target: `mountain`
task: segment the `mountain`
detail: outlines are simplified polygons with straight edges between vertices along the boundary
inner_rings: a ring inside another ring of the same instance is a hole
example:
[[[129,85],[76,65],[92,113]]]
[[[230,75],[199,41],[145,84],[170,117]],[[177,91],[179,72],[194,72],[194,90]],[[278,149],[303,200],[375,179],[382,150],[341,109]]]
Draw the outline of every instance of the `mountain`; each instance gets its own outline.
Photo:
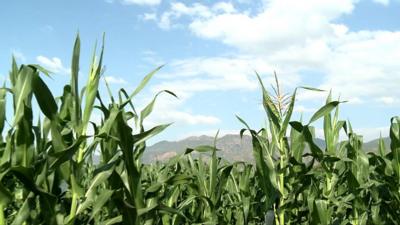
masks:
[[[188,148],[193,148],[202,145],[213,145],[214,137],[203,135],[201,136],[193,136],[177,141],[162,141],[150,146],[148,146],[143,155],[143,162],[147,163],[157,161],[163,161],[182,153]],[[245,135],[241,139],[239,135],[234,135],[230,134],[217,139],[217,148],[222,150],[218,152],[219,156],[229,161],[245,161],[249,162],[253,161],[252,147],[251,136]],[[363,147],[367,152],[372,151],[377,152],[379,139],[376,139],[365,143],[364,142]],[[315,138],[314,141],[321,149],[325,149],[325,142],[323,139]],[[384,140],[386,149],[389,149],[390,145],[390,140],[387,136]],[[305,151],[309,151],[307,148]]]
[[[155,144],[151,146],[148,146],[144,153],[143,158],[143,162],[163,161],[182,153],[188,148],[193,148],[197,146],[204,145],[213,145],[214,141],[214,137],[204,135],[200,136],[195,136],[189,137],[179,141],[162,141]],[[252,144],[250,136],[244,135],[241,139],[239,135],[229,134],[217,139],[217,148],[222,150],[218,152],[219,156],[231,162],[236,161],[245,161],[249,162],[253,161]],[[325,148],[325,144],[324,140],[316,138],[314,141],[320,148]]]
[[[379,140],[380,139],[376,139],[371,141],[370,141],[363,144],[364,149],[367,151],[369,151],[378,152]],[[385,137],[384,139],[383,137],[384,144],[387,151],[390,149],[390,142],[391,142],[389,137]]]
[[[188,148],[193,148],[202,145],[213,145],[214,141],[214,137],[203,135],[201,136],[195,136],[189,137],[179,141],[162,141],[148,147],[145,151],[143,157],[143,162],[161,161],[165,160],[176,155],[184,152]],[[226,135],[217,139],[217,148],[222,150],[218,152],[218,155],[230,161],[251,161],[252,159],[251,137],[244,135],[242,140],[239,135]]]

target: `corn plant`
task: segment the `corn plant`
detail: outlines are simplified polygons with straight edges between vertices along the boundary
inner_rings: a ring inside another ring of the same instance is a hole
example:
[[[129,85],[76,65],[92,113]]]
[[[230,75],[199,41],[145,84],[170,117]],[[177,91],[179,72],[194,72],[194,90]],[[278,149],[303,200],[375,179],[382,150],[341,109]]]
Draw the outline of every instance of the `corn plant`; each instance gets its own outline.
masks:
[[[104,41],[99,53],[94,50],[89,69],[88,79],[85,87],[79,87],[80,63],[80,39],[77,35],[72,54],[70,81],[62,90],[61,96],[56,97],[44,81],[43,77],[53,77],[51,72],[37,64],[19,65],[13,58],[8,80],[0,89],[0,225],[11,224],[126,224],[131,225],[226,224],[245,225],[268,224],[400,224],[400,117],[393,117],[390,122],[390,146],[386,146],[382,138],[374,152],[364,152],[362,137],[354,132],[350,122],[340,119],[339,105],[345,102],[335,99],[329,94],[324,105],[312,115],[308,122],[291,120],[298,90],[303,89],[322,91],[314,88],[298,87],[289,95],[284,93],[275,74],[275,85],[269,92],[258,74],[267,122],[267,126],[257,131],[252,129],[241,117],[237,118],[246,127],[239,132],[242,137],[248,130],[252,140],[254,163],[244,162],[230,162],[218,156],[217,135],[213,146],[197,146],[167,161],[143,164],[141,159],[146,149],[146,141],[166,129],[170,124],[159,125],[148,129],[143,123],[151,113],[159,95],[165,94],[177,97],[172,91],[162,90],[140,111],[135,106],[136,97],[161,67],[157,68],[146,75],[133,92],[129,93],[123,88],[113,92],[105,80],[105,86],[108,99],[104,98],[99,90],[104,71],[103,61]],[[322,119],[325,147],[317,145],[313,125]],[[101,121],[95,122],[91,120],[94,111],[101,113]],[[344,134],[347,138],[340,140],[340,134]]]
[[[395,169],[397,165],[396,151],[398,147],[399,121],[397,117],[392,118],[392,123],[390,135],[392,153],[386,154],[382,139],[379,145],[379,155],[364,152],[362,148],[362,137],[354,133],[350,123],[339,119],[339,107],[340,101],[333,101],[330,93],[325,105],[312,115],[308,123],[304,124],[299,121],[289,121],[295,101],[296,89],[288,102],[283,105],[278,82],[274,90],[276,97],[272,96],[266,89],[258,75],[263,95],[263,103],[270,126],[257,132],[251,129],[242,118],[237,118],[247,127],[240,132],[242,133],[249,129],[253,143],[253,150],[256,166],[256,176],[267,199],[264,209],[264,213],[273,215],[275,224],[380,224],[398,224],[398,210],[391,207],[398,204],[398,187],[393,186],[396,182],[388,180],[397,178]],[[321,118],[323,118],[325,149],[321,149],[315,142],[314,128],[310,125]],[[348,140],[339,141],[339,134],[342,130],[348,136]],[[379,174],[385,174],[387,178],[383,181]],[[316,91],[322,91],[314,88],[304,88]],[[307,145],[310,152],[304,152]],[[287,132],[289,123],[292,129]],[[290,137],[285,136],[289,133]],[[389,195],[392,199],[388,200]],[[388,187],[392,187],[389,191]]]
[[[102,62],[104,46],[97,61],[94,50],[88,82],[85,88],[79,92],[78,79],[79,70],[80,40],[78,35],[76,39],[73,52],[71,74],[71,83],[65,86],[61,97],[55,98],[40,76],[50,76],[50,72],[38,65],[17,65],[14,59],[10,73],[10,87],[2,87],[0,94],[1,130],[5,129],[7,92],[12,95],[14,115],[9,129],[1,140],[1,166],[0,175],[1,207],[0,224],[10,223],[15,224],[64,224],[83,223],[92,221],[114,223],[123,220],[129,224],[151,224],[151,213],[155,208],[153,203],[147,203],[143,196],[140,176],[142,168],[140,158],[144,150],[146,140],[165,129],[168,125],[160,125],[148,130],[144,129],[143,120],[151,113],[155,99],[138,114],[134,111],[127,110],[136,94],[140,92],[151,78],[160,68],[156,69],[146,76],[132,94],[121,97],[118,103],[113,100],[109,107],[105,107],[99,94],[99,81],[103,72]],[[89,121],[94,108],[98,108],[105,114],[102,124],[95,124]],[[33,120],[32,100],[34,96],[43,116],[35,126]],[[94,165],[91,156],[99,151],[102,153],[102,164]],[[135,134],[127,122],[132,119],[138,120],[139,132]],[[93,126],[95,132],[90,143],[88,143],[87,129],[89,125]],[[107,204],[119,207],[102,213],[102,208]],[[97,219],[100,213],[106,214],[101,219]],[[96,106],[96,97],[101,106]],[[105,182],[111,177],[113,182]],[[172,91],[163,91],[173,95]],[[119,93],[127,93],[123,89]]]

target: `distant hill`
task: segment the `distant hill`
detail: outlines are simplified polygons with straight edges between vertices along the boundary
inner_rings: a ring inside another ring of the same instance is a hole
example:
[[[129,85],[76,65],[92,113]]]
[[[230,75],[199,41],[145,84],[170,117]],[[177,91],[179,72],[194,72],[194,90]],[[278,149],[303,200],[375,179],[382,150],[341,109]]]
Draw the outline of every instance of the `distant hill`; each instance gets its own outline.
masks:
[[[197,136],[189,137],[179,141],[162,141],[155,144],[151,146],[147,147],[143,156],[143,162],[162,161],[174,156],[182,153],[188,148],[193,148],[197,146],[204,145],[213,145],[214,137],[203,135],[201,136]],[[219,156],[220,156],[230,161],[251,161],[252,159],[251,137],[246,135],[241,139],[239,135],[226,135],[217,139],[217,148],[223,150],[218,152]]]
[[[374,139],[374,140],[364,143],[363,146],[366,151],[371,151],[376,152],[378,151],[379,139]],[[384,137],[386,138],[383,138],[384,143],[387,151],[388,150],[390,149],[390,138],[388,137]]]
[[[214,137],[203,135],[201,136],[193,136],[177,141],[162,141],[150,146],[148,146],[143,155],[143,161],[146,163],[157,161],[163,161],[182,153],[188,148],[193,148],[200,145],[213,145]],[[221,149],[218,155],[229,161],[245,161],[249,162],[253,161],[251,137],[245,134],[241,140],[240,135],[233,135],[231,134],[218,138],[217,143],[217,148]],[[379,138],[365,143],[363,146],[366,151],[372,151],[376,152],[378,148],[378,144]],[[314,141],[320,148],[325,149],[325,140],[317,138]],[[390,146],[390,140],[387,136],[384,140],[387,150]]]
[[[174,156],[182,153],[188,148],[193,148],[200,145],[213,145],[214,137],[203,135],[201,136],[197,136],[189,137],[179,141],[162,141],[155,144],[147,147],[143,156],[143,162],[161,161],[165,160]],[[252,146],[251,137],[245,134],[242,138],[238,135],[229,134],[217,139],[217,148],[222,150],[218,152],[219,156],[229,161],[245,161],[249,162],[253,161]],[[325,148],[325,144],[324,140],[320,139],[315,139],[315,143],[322,148]]]

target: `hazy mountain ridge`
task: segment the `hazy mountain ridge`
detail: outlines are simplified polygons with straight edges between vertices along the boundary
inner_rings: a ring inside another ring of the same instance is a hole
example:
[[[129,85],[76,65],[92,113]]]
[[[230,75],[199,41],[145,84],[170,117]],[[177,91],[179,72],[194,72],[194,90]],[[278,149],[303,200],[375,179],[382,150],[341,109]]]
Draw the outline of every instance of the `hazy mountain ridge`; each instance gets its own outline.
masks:
[[[182,153],[188,148],[193,148],[202,145],[214,145],[214,137],[203,135],[201,136],[195,136],[189,137],[179,141],[162,141],[155,144],[151,146],[148,146],[144,153],[143,158],[143,162],[150,162],[160,160],[160,161],[165,160],[169,158],[168,156],[174,156]],[[217,139],[217,148],[223,150],[218,152],[219,156],[220,156],[230,161],[252,161],[251,144],[251,137],[246,135],[241,139],[239,135],[226,135]]]
[[[188,148],[193,148],[200,145],[213,145],[214,141],[214,137],[203,135],[201,136],[193,136],[177,141],[162,141],[150,146],[148,146],[143,155],[143,161],[145,162],[162,161],[184,152]],[[229,161],[252,161],[253,157],[252,155],[251,136],[245,135],[241,139],[239,135],[229,134],[217,139],[217,148],[221,149],[218,154]],[[379,138],[365,143],[362,145],[366,151],[377,151]],[[325,149],[325,140],[317,138],[314,141],[320,148]],[[390,146],[390,138],[384,138],[385,146],[388,150]]]

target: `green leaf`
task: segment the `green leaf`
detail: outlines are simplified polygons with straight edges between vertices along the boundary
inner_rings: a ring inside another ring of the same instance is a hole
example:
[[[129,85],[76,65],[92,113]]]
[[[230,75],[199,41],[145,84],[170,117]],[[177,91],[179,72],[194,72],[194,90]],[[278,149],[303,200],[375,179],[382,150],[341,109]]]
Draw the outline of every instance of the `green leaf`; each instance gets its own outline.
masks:
[[[316,88],[304,86],[302,86],[298,87],[306,90],[321,92],[325,92],[326,90]]]
[[[282,129],[281,128],[281,119],[278,110],[275,105],[271,99],[269,94],[265,88],[260,76],[256,73],[258,79],[262,89],[263,97],[263,105],[268,115],[268,117],[273,123],[278,130]]]
[[[72,158],[78,150],[81,144],[87,137],[88,136],[80,136],[75,142],[75,143],[66,149],[62,151],[57,152],[51,155],[51,156],[56,158],[54,162],[50,165],[50,170],[52,170],[59,167],[62,164],[67,161],[71,160]]]
[[[197,152],[202,153],[211,152],[215,152],[213,151],[217,150],[214,146],[206,145],[202,145],[198,146],[194,148],[188,148],[186,149],[184,154],[188,154],[194,151]]]
[[[54,120],[56,118],[58,109],[57,105],[51,92],[48,87],[39,76],[36,72],[33,76],[32,82],[32,86],[33,92],[38,102],[40,108],[44,115],[50,119],[50,120]]]
[[[135,141],[135,145],[138,146],[138,145],[143,143],[150,138],[160,133],[164,130],[173,123],[169,123],[171,124],[167,124],[156,126],[154,127],[149,130],[143,132],[135,135],[133,137]]]
[[[32,78],[34,73],[33,69],[27,66],[22,66],[22,67],[19,73],[18,72],[18,77],[16,81],[16,85],[14,91],[13,90],[15,97],[15,106],[14,119],[13,126],[16,126],[24,114],[24,108],[25,102],[29,95],[31,94],[32,90]]]
[[[143,80],[141,82],[136,88],[126,101],[122,104],[121,103],[121,107],[123,107],[130,102],[133,98],[135,96],[142,90],[154,75],[156,73],[163,67],[163,65],[158,67],[145,76]]]
[[[322,117],[327,115],[328,114],[341,102],[337,101],[333,101],[328,103],[322,107],[315,113],[314,114],[311,118],[308,124],[308,125]]]
[[[105,189],[107,190],[102,190],[100,195],[96,196],[96,199],[93,205],[93,208],[91,212],[91,216],[90,219],[92,219],[99,213],[101,209],[105,204],[110,199],[114,192],[114,190],[109,190]]]
[[[27,66],[31,67],[36,71],[38,71],[42,73],[51,78],[50,74],[52,73],[52,72],[46,69],[39,65],[35,64],[31,64]]]
[[[384,141],[381,135],[380,136],[379,141],[379,145],[378,147],[380,156],[383,157],[386,155],[386,149]]]
[[[98,63],[96,62],[95,57],[96,50],[94,50],[92,62],[90,67],[91,67],[88,81],[87,82],[85,93],[86,96],[85,101],[85,105],[83,113],[82,122],[82,134],[86,133],[86,128],[89,122],[90,117],[93,109],[94,103],[98,90],[99,81],[101,77],[102,71],[102,64],[104,49],[104,36],[99,59],[100,58]]]
[[[318,224],[325,225],[331,224],[330,223],[330,219],[331,217],[328,209],[328,205],[326,200],[316,200],[314,203],[314,211],[315,213],[313,214],[315,221],[318,221]]]
[[[118,224],[122,222],[123,222],[122,215],[121,215],[114,217],[105,221],[100,224],[102,225],[109,225]]]
[[[292,115],[293,110],[296,99],[296,93],[297,89],[296,88],[292,96],[290,103],[286,112],[285,118],[282,125],[281,130],[279,132],[279,139],[282,139],[286,133],[287,127],[289,123],[290,119]]]
[[[71,79],[70,83],[71,87],[71,93],[74,100],[73,101],[73,107],[72,120],[75,124],[76,128],[78,127],[81,121],[81,106],[80,99],[78,82],[79,78],[79,71],[80,45],[80,41],[79,34],[77,34],[73,50],[71,68]]]
[[[9,170],[24,184],[25,188],[37,194],[39,191],[33,179],[34,179],[34,172],[32,168],[23,167],[21,166],[16,166],[18,167],[13,167]]]
[[[296,131],[301,133],[303,130],[303,124],[302,126],[301,122],[296,121],[292,121],[291,123],[290,121],[290,124]]]
[[[150,103],[141,111],[140,116],[140,121],[139,126],[141,126],[143,121],[152,111],[156,100],[158,96],[162,93],[167,93],[177,98],[177,96],[172,92],[167,90],[163,90],[163,91],[158,92]]]
[[[29,194],[29,195],[25,200],[20,208],[19,208],[17,213],[12,223],[12,225],[20,225],[24,223],[30,215],[30,204],[28,203],[32,202],[32,200],[33,194]]]
[[[1,206],[5,206],[9,204],[8,203],[12,200],[12,195],[9,190],[5,188],[1,182],[0,183],[0,204]],[[0,209],[0,210],[4,210],[2,209]]]
[[[4,126],[6,119],[6,94],[7,90],[5,88],[5,84],[1,90],[0,88],[0,133],[2,133],[4,128]]]

